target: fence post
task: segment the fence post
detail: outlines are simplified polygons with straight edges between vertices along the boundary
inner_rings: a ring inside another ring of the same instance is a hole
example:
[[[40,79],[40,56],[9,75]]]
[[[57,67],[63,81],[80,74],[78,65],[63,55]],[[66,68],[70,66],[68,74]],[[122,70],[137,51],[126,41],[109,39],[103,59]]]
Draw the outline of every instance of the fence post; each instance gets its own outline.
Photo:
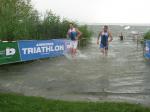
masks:
[[[78,45],[79,49],[82,45],[85,46],[86,46],[87,42],[87,39],[86,38],[82,38],[78,40]]]

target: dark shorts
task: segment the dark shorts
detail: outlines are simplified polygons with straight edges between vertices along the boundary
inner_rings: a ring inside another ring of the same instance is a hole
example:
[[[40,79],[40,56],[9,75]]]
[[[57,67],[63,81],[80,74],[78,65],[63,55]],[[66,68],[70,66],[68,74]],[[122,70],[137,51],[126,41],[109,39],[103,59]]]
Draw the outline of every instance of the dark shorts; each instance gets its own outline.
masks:
[[[102,49],[108,50],[108,45],[104,46],[101,42],[100,47]]]

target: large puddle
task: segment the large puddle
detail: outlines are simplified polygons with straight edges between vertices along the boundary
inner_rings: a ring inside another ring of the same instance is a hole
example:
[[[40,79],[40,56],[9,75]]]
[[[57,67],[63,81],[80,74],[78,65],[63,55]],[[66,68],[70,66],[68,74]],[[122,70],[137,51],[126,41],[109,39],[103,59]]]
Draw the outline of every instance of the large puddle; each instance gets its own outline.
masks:
[[[79,50],[76,58],[72,59],[71,56],[67,55],[64,57],[34,61],[29,63],[12,65],[8,66],[4,66],[0,67],[0,91],[7,92],[14,92],[32,96],[39,96],[54,99],[81,101],[126,101],[136,103],[140,103],[150,105],[150,64],[144,60],[142,46],[137,47],[136,41],[129,40],[125,40],[123,43],[118,40],[114,40],[110,46],[109,54],[108,57],[103,57],[99,51],[98,47],[95,43],[97,42],[93,39],[90,45],[86,48]]]

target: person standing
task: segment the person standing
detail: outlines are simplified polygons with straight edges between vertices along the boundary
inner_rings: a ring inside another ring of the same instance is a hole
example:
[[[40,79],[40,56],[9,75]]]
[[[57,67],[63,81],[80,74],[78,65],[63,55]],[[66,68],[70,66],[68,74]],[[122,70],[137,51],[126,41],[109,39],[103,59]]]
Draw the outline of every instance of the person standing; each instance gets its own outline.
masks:
[[[67,36],[67,38],[68,36],[71,41],[70,46],[71,44],[70,48],[71,46],[70,51],[72,56],[75,56],[77,51],[78,44],[78,40],[81,36],[82,34],[78,29],[74,27],[73,23],[70,23],[70,29],[68,31]]]
[[[121,41],[125,40],[124,39],[123,33],[121,32],[120,36],[119,36]]]
[[[100,43],[100,47],[102,54],[103,52],[103,55],[107,56],[108,54],[108,48],[110,41],[111,43],[113,39],[112,34],[108,29],[108,27],[106,24],[103,29],[104,30],[100,32],[97,39],[97,44],[99,45]],[[101,37],[101,42],[100,40]]]

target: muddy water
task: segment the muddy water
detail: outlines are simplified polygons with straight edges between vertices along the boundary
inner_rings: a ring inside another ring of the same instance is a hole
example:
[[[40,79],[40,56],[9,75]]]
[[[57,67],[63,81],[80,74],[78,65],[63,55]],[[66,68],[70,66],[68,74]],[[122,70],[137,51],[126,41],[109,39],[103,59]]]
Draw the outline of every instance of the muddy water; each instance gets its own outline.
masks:
[[[77,101],[81,100],[88,101],[121,101],[146,104],[146,105],[150,105],[150,64],[144,60],[141,45],[137,50],[136,42],[129,40],[125,40],[123,43],[116,39],[112,42],[109,48],[109,53],[108,57],[103,57],[99,51],[98,47],[95,43],[95,39],[93,39],[91,43],[87,48],[81,49],[77,56],[73,59],[68,54],[64,57],[42,60],[24,64],[6,66],[0,67],[0,92],[14,92],[32,96],[40,96],[53,99],[70,100]]]

